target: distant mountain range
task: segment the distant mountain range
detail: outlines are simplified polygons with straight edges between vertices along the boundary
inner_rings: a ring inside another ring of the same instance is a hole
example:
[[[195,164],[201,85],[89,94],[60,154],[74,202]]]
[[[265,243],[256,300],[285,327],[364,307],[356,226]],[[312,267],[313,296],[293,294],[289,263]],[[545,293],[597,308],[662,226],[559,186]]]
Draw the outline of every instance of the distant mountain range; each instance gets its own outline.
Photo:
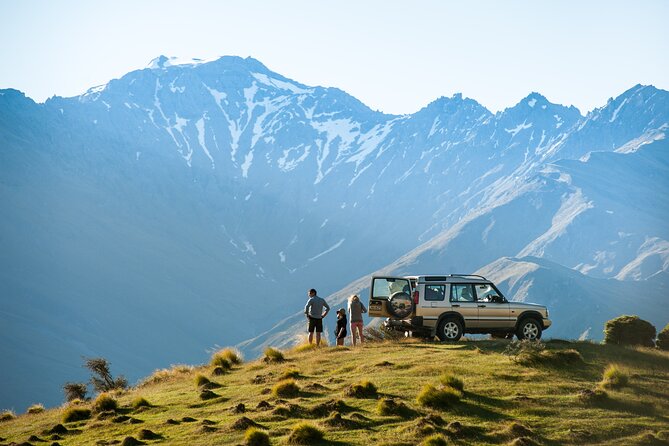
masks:
[[[239,343],[250,356],[267,344],[288,345],[302,328],[301,309],[311,286],[336,306],[351,292],[364,293],[370,273],[482,273],[497,281],[509,297],[549,304],[554,324],[546,336],[601,338],[602,321],[625,312],[639,314],[660,327],[669,321],[665,300],[669,262],[669,150],[665,135],[669,126],[669,92],[639,84],[583,117],[577,109],[553,104],[536,92],[498,114],[461,95],[438,99],[414,114],[398,116],[375,112],[340,89],[306,86],[273,72],[254,59],[233,57],[183,63],[161,56],[146,67],[72,98],[54,97],[39,105],[16,90],[0,90],[0,353],[4,362],[0,391],[0,406],[19,409],[33,402],[57,404],[63,382],[86,379],[80,356],[104,356],[112,362],[112,372],[125,374],[132,380],[172,363],[205,361],[208,348]]]

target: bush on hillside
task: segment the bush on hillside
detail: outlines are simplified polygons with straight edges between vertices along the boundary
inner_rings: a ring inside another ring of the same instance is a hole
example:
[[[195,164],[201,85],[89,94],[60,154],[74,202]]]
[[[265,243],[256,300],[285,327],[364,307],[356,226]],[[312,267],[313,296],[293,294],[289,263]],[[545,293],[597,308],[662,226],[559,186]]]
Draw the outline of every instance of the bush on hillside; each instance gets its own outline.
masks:
[[[199,374],[195,376],[194,381],[197,387],[202,387],[211,384],[211,382],[208,378],[201,374]]]
[[[605,326],[604,332],[605,336],[604,342],[607,344],[624,345],[637,345],[649,347],[653,347],[656,334],[656,329],[652,324],[635,316],[624,315],[608,321]]]
[[[659,333],[657,337],[657,341],[656,343],[657,347],[663,350],[669,350],[669,324],[667,324]]]
[[[136,397],[131,403],[131,407],[136,410],[142,407],[152,407],[151,403],[143,397]]]
[[[413,414],[415,412],[402,402],[396,402],[395,400],[388,398],[384,398],[377,403],[377,411],[380,415],[385,416],[394,416],[407,417]]]
[[[63,423],[75,422],[89,419],[91,415],[91,410],[86,408],[73,406],[67,408],[63,413],[62,419]]]
[[[285,370],[279,377],[279,380],[293,379],[297,379],[301,376],[299,370],[295,369],[287,369],[289,370]]]
[[[461,392],[451,387],[438,388],[430,384],[426,384],[418,395],[417,400],[418,403],[423,406],[438,409],[443,409],[448,408],[459,402],[462,396]]]
[[[118,407],[118,404],[117,400],[107,393],[100,393],[93,403],[93,410],[97,413],[109,411],[116,411]]]
[[[603,378],[601,382],[601,386],[605,388],[611,389],[615,389],[627,386],[629,382],[629,376],[624,372],[616,365],[609,365],[606,369],[603,374]]]
[[[448,444],[447,439],[441,434],[435,434],[428,437],[419,445],[423,446],[447,446]]]
[[[7,410],[0,413],[0,422],[3,422],[11,420],[16,418],[16,416],[14,412],[9,410]]]
[[[266,432],[253,427],[251,427],[245,432],[244,439],[244,444],[247,446],[270,446],[270,437]]]
[[[294,426],[288,438],[288,444],[307,445],[311,445],[317,443],[322,442],[324,435],[322,431],[309,423],[303,422]]]
[[[347,396],[358,398],[375,398],[377,395],[377,388],[371,381],[364,380],[357,384],[352,384],[345,392]]]
[[[74,400],[87,400],[87,395],[88,389],[86,383],[77,383],[69,382],[63,385],[63,389],[65,396],[66,401],[70,402]]]
[[[294,379],[287,379],[277,383],[272,389],[272,394],[277,397],[293,398],[298,396],[300,390],[296,383]]]
[[[138,387],[143,387],[155,384],[169,380],[174,378],[180,376],[191,373],[193,371],[193,367],[189,365],[174,365],[167,369],[158,369],[153,372],[150,376],[141,381],[138,385]]]
[[[365,327],[363,330],[366,342],[375,342],[392,341],[396,341],[404,338],[404,333],[399,331],[387,328],[381,327]]]
[[[110,371],[110,362],[104,358],[85,358],[85,367],[91,371],[92,375],[90,381],[96,392],[105,392],[117,389],[125,389],[128,387],[128,383],[124,376],[113,377]]]
[[[264,361],[267,362],[283,362],[285,359],[284,355],[280,350],[270,347],[269,347],[265,349],[264,354]]]
[[[35,414],[44,412],[45,408],[44,408],[43,404],[39,403],[38,404],[34,404],[30,406],[27,410],[27,413],[30,414]]]
[[[439,379],[443,386],[451,387],[461,392],[465,391],[464,390],[464,384],[462,379],[456,376],[449,374],[442,374]]]

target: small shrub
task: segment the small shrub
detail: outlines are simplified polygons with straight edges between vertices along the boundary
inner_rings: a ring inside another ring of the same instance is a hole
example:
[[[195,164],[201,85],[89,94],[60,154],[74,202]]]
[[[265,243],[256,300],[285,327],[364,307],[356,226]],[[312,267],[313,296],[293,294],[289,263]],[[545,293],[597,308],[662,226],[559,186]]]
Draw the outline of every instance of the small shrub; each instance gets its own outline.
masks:
[[[293,398],[299,396],[299,388],[296,383],[294,379],[287,379],[277,383],[272,389],[272,394],[277,397]]]
[[[377,407],[377,411],[380,415],[385,416],[396,416],[407,417],[413,412],[407,405],[402,402],[397,403],[394,399],[384,398],[378,402]]]
[[[63,385],[63,389],[65,396],[66,401],[70,402],[74,400],[86,400],[88,391],[86,383],[75,383],[69,382]]]
[[[595,404],[600,403],[608,399],[608,394],[604,390],[600,389],[591,390],[586,388],[578,393],[578,399],[582,402],[586,404]]]
[[[438,409],[449,408],[455,403],[459,402],[462,394],[457,390],[450,387],[438,388],[430,384],[426,384],[417,397],[417,401],[420,405]]]
[[[294,426],[288,438],[288,444],[307,445],[311,445],[315,443],[322,442],[324,435],[322,431],[309,423],[303,422]]]
[[[16,416],[14,412],[9,410],[7,410],[0,413],[0,422],[2,422],[9,421],[16,418]]]
[[[280,350],[270,347],[269,347],[265,349],[264,354],[264,361],[267,362],[283,362],[285,359],[284,355]]]
[[[196,375],[196,376],[194,380],[197,387],[202,387],[207,385],[211,383],[211,382],[208,378],[201,374]]]
[[[125,389],[129,386],[127,381],[122,375],[114,379],[110,371],[111,363],[104,358],[85,358],[85,367],[89,369],[92,374],[90,381],[94,388],[98,392],[105,392],[117,389]]]
[[[220,376],[225,374],[228,369],[220,366],[216,366],[212,371],[212,375],[215,376]]]
[[[609,365],[604,372],[602,381],[600,383],[602,387],[610,389],[615,389],[627,386],[629,382],[629,376],[624,372],[616,365]]]
[[[193,367],[188,365],[174,365],[167,369],[160,369],[156,370],[147,378],[143,380],[139,383],[138,387],[143,387],[155,384],[173,379],[176,377],[191,373],[193,371]]]
[[[669,350],[669,324],[667,324],[659,333],[657,337],[657,341],[656,343],[657,347],[663,350]]]
[[[34,404],[30,406],[27,410],[27,413],[30,414],[36,414],[44,412],[45,410],[44,406],[40,403],[36,404]]]
[[[269,435],[265,432],[256,428],[251,427],[245,432],[244,439],[244,444],[248,446],[270,446],[270,439]]]
[[[93,404],[93,410],[97,413],[109,411],[116,411],[118,407],[118,403],[116,399],[115,399],[110,395],[106,393],[101,393],[95,400]]]
[[[300,374],[299,370],[293,369],[288,369],[290,370],[286,370],[279,376],[279,380],[294,379],[300,378]]]
[[[514,341],[509,344],[504,351],[504,354],[510,356],[513,361],[519,364],[524,365],[539,362],[540,354],[545,350],[545,344],[535,341],[524,340],[520,341]]]
[[[370,381],[365,380],[359,383],[351,385],[346,391],[346,395],[351,397],[360,398],[373,398],[377,396],[377,387]]]
[[[218,397],[219,395],[207,389],[205,389],[201,391],[199,396],[201,400],[208,400],[213,399]]]
[[[654,326],[648,322],[639,318],[638,316],[631,316],[625,315],[608,321],[605,326],[604,332],[605,336],[604,342],[607,344],[624,345],[637,345],[649,347],[653,347],[656,334],[656,330]]]
[[[447,446],[448,444],[447,440],[443,435],[439,434],[435,434],[428,437],[421,443],[421,446]]]
[[[131,407],[134,409],[138,409],[142,407],[152,407],[151,403],[143,397],[136,397],[131,403]]]
[[[440,376],[440,381],[443,386],[451,387],[461,392],[465,391],[464,390],[464,383],[461,378],[450,374],[444,374]]]
[[[363,330],[366,342],[373,342],[396,341],[404,339],[404,333],[399,331],[394,330],[382,327],[365,327]]]
[[[221,358],[226,360],[229,364],[234,365],[239,365],[243,363],[243,356],[239,350],[231,348],[226,348],[215,353],[212,357],[212,362],[216,358]]]
[[[315,343],[310,343],[306,342],[298,345],[293,348],[293,351],[298,352],[302,352],[314,350],[318,348]]]
[[[74,407],[69,407],[64,411],[62,419],[63,423],[75,422],[89,419],[91,416],[91,411],[90,409],[73,406]]]

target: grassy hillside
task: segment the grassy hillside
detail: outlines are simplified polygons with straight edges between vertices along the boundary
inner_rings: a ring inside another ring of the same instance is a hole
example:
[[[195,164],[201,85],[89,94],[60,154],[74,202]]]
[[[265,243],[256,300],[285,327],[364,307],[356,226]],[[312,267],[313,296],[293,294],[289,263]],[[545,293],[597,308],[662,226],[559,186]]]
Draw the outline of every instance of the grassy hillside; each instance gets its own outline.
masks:
[[[119,402],[116,411],[93,412],[88,420],[63,423],[64,413],[73,407],[94,409],[93,402],[73,404],[0,422],[0,443],[58,444],[62,445],[131,444],[130,436],[147,444],[191,445],[246,444],[245,429],[255,423],[269,434],[272,445],[288,444],[295,424],[306,422],[324,433],[322,444],[408,444],[545,444],[669,444],[669,354],[655,350],[625,348],[581,342],[551,341],[542,350],[533,348],[512,352],[508,341],[467,341],[451,344],[405,341],[370,343],[361,348],[298,348],[284,353],[285,361],[257,361],[235,365],[222,375],[213,375],[213,366],[179,367],[157,372],[136,388],[112,395]],[[601,386],[604,371],[611,364],[617,364],[608,387]],[[289,382],[278,386],[285,396],[276,396],[277,382],[293,379],[298,389]],[[198,386],[207,380],[214,384]],[[141,396],[150,406],[140,403]]]

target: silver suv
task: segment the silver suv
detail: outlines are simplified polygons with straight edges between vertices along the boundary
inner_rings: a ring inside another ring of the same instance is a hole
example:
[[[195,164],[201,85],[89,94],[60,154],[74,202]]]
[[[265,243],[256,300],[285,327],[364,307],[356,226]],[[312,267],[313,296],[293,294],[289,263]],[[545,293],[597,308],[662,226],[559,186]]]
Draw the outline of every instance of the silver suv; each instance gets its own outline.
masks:
[[[458,341],[464,333],[487,333],[495,337],[510,337],[515,334],[519,339],[538,340],[542,334],[551,324],[546,306],[517,302],[509,302],[499,291],[492,282],[481,276],[452,274],[440,276],[373,277],[370,289],[369,316],[388,318],[384,323],[387,327],[408,332],[415,336],[432,338],[436,335],[441,341]]]

